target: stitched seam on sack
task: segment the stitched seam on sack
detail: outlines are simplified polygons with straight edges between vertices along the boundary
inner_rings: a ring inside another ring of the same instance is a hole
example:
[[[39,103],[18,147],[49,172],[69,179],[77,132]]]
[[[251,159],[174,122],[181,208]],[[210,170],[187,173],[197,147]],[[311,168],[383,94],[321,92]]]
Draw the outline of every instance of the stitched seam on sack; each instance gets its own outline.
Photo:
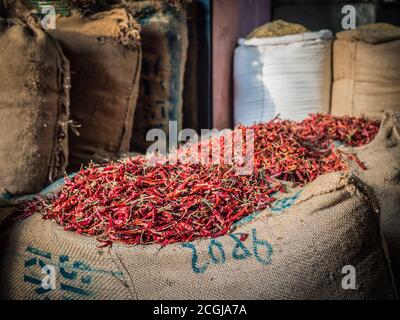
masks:
[[[53,170],[56,169],[54,179],[57,179],[59,175],[58,171],[66,165],[68,160],[66,153],[62,145],[68,137],[68,128],[65,128],[65,136],[62,142],[58,141],[60,132],[64,132],[63,123],[64,117],[66,117],[68,122],[70,117],[69,100],[69,93],[66,91],[69,90],[69,71],[70,73],[69,63],[64,55],[58,42],[50,35],[46,33],[46,36],[55,48],[57,59],[57,77],[59,93],[57,111],[57,120],[53,140],[53,147],[50,162],[50,166],[47,179],[52,183],[53,181]],[[64,159],[62,161],[59,167],[55,167],[57,163],[57,154],[58,152],[62,153]],[[62,110],[65,106],[65,112]]]
[[[396,279],[394,275],[394,273],[391,267],[392,262],[391,259],[389,249],[388,247],[386,238],[384,236],[382,229],[380,230],[381,246],[378,246],[378,250],[381,255],[383,256],[384,260],[385,267],[389,275],[389,279],[395,299],[399,300],[399,294],[396,283]]]
[[[60,101],[60,117],[59,121],[62,122],[57,124],[58,127],[56,139],[58,139],[58,134],[64,130],[67,132],[64,132],[65,136],[62,142],[58,146],[64,157],[63,161],[60,165],[60,168],[62,168],[68,164],[67,154],[62,145],[68,137],[68,127],[63,128],[63,117],[65,117],[68,124],[70,116],[69,98],[70,76],[70,67],[69,62],[64,55],[60,46],[50,35],[49,36],[53,43],[55,43],[57,48],[59,60],[62,65],[62,72],[61,77],[62,75],[61,84],[62,88],[60,88],[62,93],[59,99]],[[65,111],[64,113],[63,107],[65,107]]]
[[[139,80],[140,68],[141,56],[142,54],[140,49],[136,48],[135,49],[138,53],[137,62],[135,66],[135,72],[133,78],[132,85],[132,89],[129,93],[129,96],[126,103],[125,110],[123,125],[121,134],[118,145],[118,152],[122,152],[122,145],[126,137],[129,133],[127,129],[127,122],[130,106],[132,105],[132,101],[135,95],[137,96],[137,94],[135,94],[135,83]],[[130,145],[131,139],[127,142],[128,146],[128,150]],[[135,110],[136,108],[137,100],[135,103]]]
[[[62,103],[61,98],[59,95],[57,106],[57,121],[54,132],[53,141],[53,147],[50,162],[49,174],[48,178],[51,183],[53,182],[53,177],[54,173],[53,170],[56,170],[56,175],[58,175],[58,168],[53,168],[56,164],[57,158],[57,149],[59,148],[58,141],[58,137],[59,133],[62,119]],[[64,80],[64,71],[61,65],[61,58],[57,47],[57,75],[58,87]],[[63,88],[59,88],[62,93]]]
[[[33,60],[34,59],[32,56],[33,51],[32,46],[32,42],[29,42],[26,54],[26,56],[29,60]],[[29,177],[29,173],[23,180],[25,181],[25,185],[30,187],[31,189],[32,183],[32,182],[30,178]],[[27,159],[27,168],[32,168],[34,163],[34,157],[29,157],[29,159]],[[12,21],[13,25],[20,25],[24,26],[25,24],[21,21],[18,19]],[[45,178],[43,182],[45,184],[47,184],[48,179],[50,171],[51,170],[47,170],[47,173]],[[33,27],[29,26],[27,27],[33,29],[31,28]],[[37,43],[35,41],[35,43],[33,45]]]
[[[123,273],[125,278],[128,283],[128,287],[127,288],[130,293],[135,299],[135,300],[139,300],[136,289],[134,283],[134,282],[127,268],[117,252],[115,252],[113,248],[109,249],[110,256],[112,260],[116,266],[119,271]]]

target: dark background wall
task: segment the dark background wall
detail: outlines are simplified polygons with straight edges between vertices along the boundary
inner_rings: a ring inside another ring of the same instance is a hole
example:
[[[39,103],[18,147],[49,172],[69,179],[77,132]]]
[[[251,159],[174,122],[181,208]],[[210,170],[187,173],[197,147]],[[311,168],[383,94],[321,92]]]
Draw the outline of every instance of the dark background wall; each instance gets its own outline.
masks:
[[[190,2],[187,7],[188,17],[188,35],[189,39],[188,58],[185,73],[185,86],[183,96],[184,105],[183,108],[183,127],[194,129],[198,131],[202,128],[209,128],[212,126],[211,91],[211,14],[211,0],[199,0]]]
[[[240,37],[247,36],[250,31],[256,27],[266,23],[270,21],[271,11],[271,0],[213,0],[212,21],[212,64],[213,68],[212,75],[212,95],[213,111],[212,116],[213,122],[213,127],[219,129],[229,128],[232,126],[233,82],[233,58],[234,50]]]
[[[398,1],[381,1],[381,3],[378,9],[378,11],[377,20],[394,24],[400,26],[400,0],[396,0]]]

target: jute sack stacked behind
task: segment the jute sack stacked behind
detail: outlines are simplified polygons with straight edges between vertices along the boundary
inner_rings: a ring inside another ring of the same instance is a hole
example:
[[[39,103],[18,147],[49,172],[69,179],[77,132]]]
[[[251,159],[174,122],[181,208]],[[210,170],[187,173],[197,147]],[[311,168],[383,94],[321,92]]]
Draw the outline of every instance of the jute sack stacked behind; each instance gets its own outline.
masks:
[[[71,112],[73,120],[80,125],[79,136],[71,134],[70,147],[71,154],[70,159],[72,170],[79,169],[81,164],[86,164],[91,160],[98,161],[115,157],[129,151],[132,132],[133,118],[137,101],[141,61],[141,49],[139,41],[139,26],[124,9],[116,9],[85,17],[75,12],[69,17],[57,17],[57,29],[50,32],[59,41],[66,55],[71,62],[72,85],[71,94]]]
[[[333,60],[334,78],[332,97],[332,115],[346,115],[359,116],[364,114],[370,117],[380,118],[385,110],[400,110],[400,28],[384,24],[378,24],[361,27],[357,29],[338,33],[334,46]]]
[[[168,135],[169,121],[177,121],[178,131],[182,126],[182,101],[184,73],[187,55],[188,41],[187,36],[186,11],[184,1],[158,0],[123,1],[124,5],[140,24],[142,29],[143,66],[140,89],[140,95],[135,116],[132,144],[133,149],[145,151],[152,142],[146,142],[146,135],[150,129],[162,129]]]
[[[380,130],[376,138],[369,145],[353,150],[359,158],[367,167],[366,171],[360,170],[357,164],[354,165],[353,171],[364,181],[373,188],[378,198],[381,208],[381,227],[387,242],[392,262],[393,270],[399,289],[400,287],[400,113],[396,112],[388,111],[384,113]]]
[[[129,247],[116,243],[110,248],[99,249],[96,240],[67,232],[53,222],[42,220],[39,215],[34,215],[8,229],[0,236],[0,245],[2,256],[0,263],[0,290],[2,298],[13,299],[236,299],[394,299],[395,295],[391,273],[382,243],[378,220],[379,216],[376,200],[369,188],[352,175],[335,173],[323,176],[296,193],[279,200],[271,209],[242,220],[232,234],[214,239],[205,239],[162,247],[155,245]],[[54,290],[42,289],[42,267],[51,266],[56,280]],[[356,269],[356,290],[345,290],[348,281],[343,281],[342,268],[351,265]]]
[[[69,85],[70,77],[69,64],[56,41],[31,22],[25,23],[18,21],[7,21],[0,18],[0,194],[6,190],[15,195],[29,194],[38,192],[57,177],[63,176],[67,164],[68,150],[67,131],[69,111]]]

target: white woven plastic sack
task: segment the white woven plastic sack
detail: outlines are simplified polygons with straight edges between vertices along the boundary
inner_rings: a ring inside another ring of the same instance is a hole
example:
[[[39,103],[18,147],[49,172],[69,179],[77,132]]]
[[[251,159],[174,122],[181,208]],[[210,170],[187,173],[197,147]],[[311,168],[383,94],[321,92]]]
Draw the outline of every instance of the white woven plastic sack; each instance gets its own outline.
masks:
[[[282,119],[297,120],[304,120],[310,113],[323,112],[328,113],[330,109],[331,85],[331,63],[332,33],[328,29],[317,32],[310,32],[296,35],[268,38],[239,39],[239,47],[235,50],[234,65],[234,119],[235,125],[241,123],[245,125],[271,120],[279,114]]]

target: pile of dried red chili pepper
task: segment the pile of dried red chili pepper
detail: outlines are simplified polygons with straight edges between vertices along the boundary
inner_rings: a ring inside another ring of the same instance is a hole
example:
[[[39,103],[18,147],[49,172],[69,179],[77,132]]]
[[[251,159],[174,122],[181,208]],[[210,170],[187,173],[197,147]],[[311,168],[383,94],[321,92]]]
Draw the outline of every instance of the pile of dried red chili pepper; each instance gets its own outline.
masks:
[[[267,208],[275,201],[274,194],[278,192],[285,192],[285,185],[281,180],[303,185],[326,173],[348,169],[346,163],[343,159],[343,153],[336,150],[335,143],[340,142],[350,146],[359,146],[369,143],[377,134],[379,127],[379,121],[373,121],[363,118],[335,117],[328,115],[313,115],[301,122],[284,121],[279,119],[250,127],[254,132],[254,173],[244,176],[237,175],[233,165],[227,164],[150,164],[145,157],[135,157],[103,165],[92,164],[78,173],[72,179],[66,178],[66,183],[56,192],[46,196],[40,196],[24,205],[23,216],[39,213],[46,219],[55,220],[67,230],[88,236],[94,236],[105,245],[110,245],[114,242],[121,242],[127,244],[146,244],[157,243],[163,245],[178,242],[185,242],[204,237],[217,237],[228,233],[234,223],[255,212]],[[201,142],[195,147],[201,149]],[[245,129],[239,126],[236,130]]]
[[[255,156],[256,168],[265,169],[268,176],[282,180],[303,184],[313,181],[319,176],[326,173],[345,170],[349,167],[343,159],[354,160],[362,166],[364,165],[352,154],[345,154],[334,147],[340,144],[353,147],[361,146],[370,143],[379,131],[380,121],[374,121],[363,118],[337,117],[330,115],[315,114],[299,123],[277,120],[253,126],[256,131],[255,150]]]

